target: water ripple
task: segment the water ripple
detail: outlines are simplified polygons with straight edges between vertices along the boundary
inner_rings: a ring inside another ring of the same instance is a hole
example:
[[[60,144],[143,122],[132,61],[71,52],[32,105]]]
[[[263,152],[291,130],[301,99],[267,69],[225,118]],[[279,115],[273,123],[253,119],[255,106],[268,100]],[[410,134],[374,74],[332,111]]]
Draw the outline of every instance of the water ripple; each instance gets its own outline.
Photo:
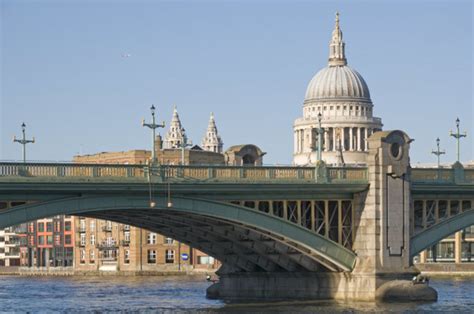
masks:
[[[430,284],[439,291],[439,301],[434,303],[383,303],[320,301],[292,302],[230,303],[205,299],[205,291],[210,284],[202,279],[183,277],[114,277],[110,276],[96,277],[28,277],[0,276],[0,312],[44,312],[81,313],[85,312],[100,313],[134,312],[147,313],[157,312],[166,313],[219,313],[223,312],[240,313],[296,313],[354,313],[358,312],[387,313],[422,313],[443,312],[472,313],[474,306],[472,295],[474,288],[474,280],[470,278],[434,278]]]

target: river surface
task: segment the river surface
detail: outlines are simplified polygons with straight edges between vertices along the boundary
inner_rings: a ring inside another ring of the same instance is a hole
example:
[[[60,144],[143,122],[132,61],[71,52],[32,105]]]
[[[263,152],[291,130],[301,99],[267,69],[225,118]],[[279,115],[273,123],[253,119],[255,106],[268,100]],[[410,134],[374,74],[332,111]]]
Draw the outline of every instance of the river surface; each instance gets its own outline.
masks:
[[[96,312],[163,312],[167,313],[182,312],[217,313],[229,312],[252,313],[309,313],[313,312],[324,313],[381,312],[457,312],[474,313],[474,278],[432,278],[430,284],[439,291],[439,300],[434,303],[382,303],[315,301],[308,302],[227,303],[217,300],[209,300],[205,298],[205,292],[210,283],[201,278],[175,277],[118,277],[112,276],[90,277],[34,277],[0,276],[0,312],[62,312],[66,313],[87,311]]]

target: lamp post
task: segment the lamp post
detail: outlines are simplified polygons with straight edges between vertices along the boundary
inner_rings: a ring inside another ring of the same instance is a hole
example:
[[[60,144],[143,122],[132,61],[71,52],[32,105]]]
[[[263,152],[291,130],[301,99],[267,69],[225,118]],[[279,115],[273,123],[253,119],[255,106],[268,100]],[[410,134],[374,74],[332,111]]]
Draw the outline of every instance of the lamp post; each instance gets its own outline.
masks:
[[[163,120],[162,124],[156,124],[155,113],[155,108],[153,104],[150,109],[151,111],[152,118],[152,122],[150,123],[145,123],[145,119],[142,119],[142,126],[150,128],[152,131],[152,151],[151,160],[152,164],[157,162],[156,155],[155,141],[156,135],[156,129],[159,128],[163,128],[165,127],[165,123]]]
[[[23,122],[21,126],[22,128],[22,137],[21,139],[17,139],[15,135],[13,138],[13,142],[16,142],[21,144],[22,146],[23,158],[23,162],[26,163],[26,145],[30,143],[35,143],[35,139],[33,136],[32,140],[27,140],[26,137],[26,124]]]
[[[317,160],[319,163],[322,159],[322,135],[323,135],[325,131],[321,126],[322,116],[320,112],[318,114],[318,130],[317,128],[318,140],[317,156]]]
[[[188,147],[192,146],[192,141],[188,141],[187,137],[185,133],[185,129],[183,128],[181,129],[183,136],[182,135],[182,140],[178,145],[178,146],[181,150],[181,165],[185,165],[185,148]]]
[[[459,126],[460,124],[460,120],[458,117],[456,120],[456,126],[457,130],[454,134],[451,130],[450,132],[450,136],[453,136],[457,141],[457,162],[460,162],[460,139],[463,137],[467,137],[467,133],[465,131],[462,135],[460,132]]]
[[[437,157],[437,167],[440,168],[440,155],[442,155],[446,153],[443,149],[443,151],[440,150],[440,140],[438,137],[436,140],[437,146],[437,150],[432,150],[432,154],[436,155]]]

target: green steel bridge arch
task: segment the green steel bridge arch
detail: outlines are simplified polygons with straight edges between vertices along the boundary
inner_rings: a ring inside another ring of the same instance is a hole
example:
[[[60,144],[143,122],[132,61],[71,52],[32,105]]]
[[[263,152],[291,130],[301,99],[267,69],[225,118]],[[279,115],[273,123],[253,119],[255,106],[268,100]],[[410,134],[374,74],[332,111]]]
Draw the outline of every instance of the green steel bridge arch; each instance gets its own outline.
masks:
[[[474,224],[474,209],[471,209],[451,217],[449,219],[443,220],[424,230],[418,233],[411,238],[410,249],[410,257],[414,257],[422,251],[432,246],[449,236]]]
[[[238,205],[198,198],[173,197],[171,207],[163,196],[157,200],[155,207],[150,208],[150,198],[143,196],[96,195],[92,196],[66,197],[59,199],[42,201],[13,207],[0,213],[0,229],[17,224],[62,214],[68,214],[110,220],[144,228],[174,238],[179,241],[190,245],[220,260],[237,271],[321,271],[321,266],[332,271],[352,271],[356,262],[355,253],[339,244],[310,230],[281,218]]]

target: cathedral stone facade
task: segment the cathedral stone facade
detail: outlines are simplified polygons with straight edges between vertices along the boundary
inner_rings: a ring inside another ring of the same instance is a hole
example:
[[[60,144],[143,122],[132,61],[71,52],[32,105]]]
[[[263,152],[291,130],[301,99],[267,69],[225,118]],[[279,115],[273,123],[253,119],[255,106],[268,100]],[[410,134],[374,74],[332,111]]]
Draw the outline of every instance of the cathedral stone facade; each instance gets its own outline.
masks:
[[[334,165],[353,164],[365,164],[368,153],[367,140],[370,135],[382,129],[382,120],[373,116],[373,106],[367,84],[361,75],[356,71],[348,66],[345,54],[345,45],[339,23],[339,17],[337,13],[335,26],[330,43],[330,49],[328,66],[319,71],[312,79],[308,85],[303,106],[303,117],[297,119],[294,123],[294,145],[293,164],[298,165],[311,165],[317,162],[318,137],[321,138],[322,160],[328,164]],[[321,136],[318,136],[318,130],[321,125]]]

